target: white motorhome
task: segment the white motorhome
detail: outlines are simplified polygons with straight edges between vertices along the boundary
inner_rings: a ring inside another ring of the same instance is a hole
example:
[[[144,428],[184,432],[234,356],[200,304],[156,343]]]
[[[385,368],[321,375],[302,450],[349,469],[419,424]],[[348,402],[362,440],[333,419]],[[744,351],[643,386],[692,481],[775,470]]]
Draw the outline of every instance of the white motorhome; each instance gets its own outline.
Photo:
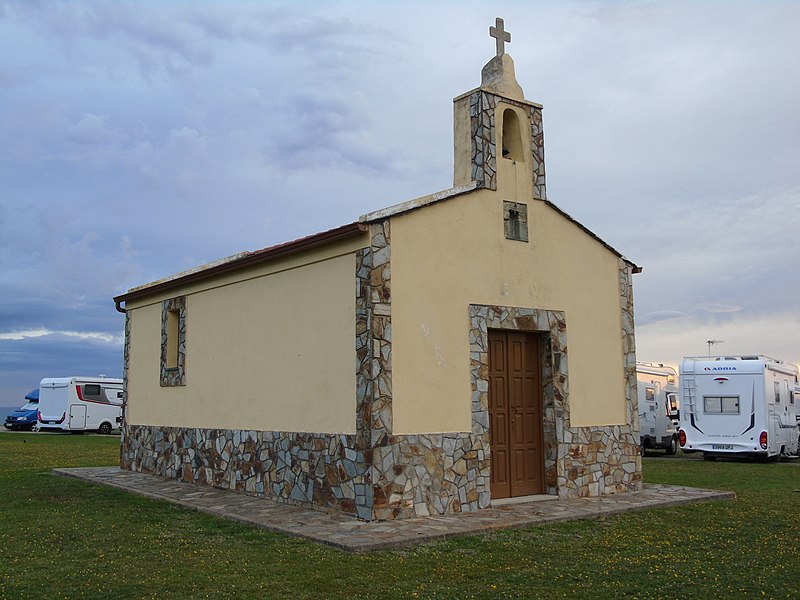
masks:
[[[122,414],[123,384],[121,379],[101,377],[68,377],[64,378],[46,378],[41,380],[39,394],[38,430],[55,429],[67,431],[97,431],[103,434],[109,434],[114,429],[120,427]]]
[[[663,448],[668,454],[675,454],[678,446],[679,391],[677,374],[674,368],[658,363],[636,362],[637,379],[641,453],[648,449]]]
[[[800,430],[800,406],[796,403],[800,402],[800,382],[795,384],[793,398],[795,402],[795,406],[796,418],[798,426],[798,430]],[[800,454],[800,439],[798,442],[798,454]]]
[[[706,459],[729,455],[749,455],[777,461],[781,455],[797,455],[800,433],[797,418],[798,413],[796,392],[798,383],[798,369],[795,365],[761,355],[748,356],[684,357],[680,368],[681,390],[681,406],[679,440],[683,452],[703,452]]]

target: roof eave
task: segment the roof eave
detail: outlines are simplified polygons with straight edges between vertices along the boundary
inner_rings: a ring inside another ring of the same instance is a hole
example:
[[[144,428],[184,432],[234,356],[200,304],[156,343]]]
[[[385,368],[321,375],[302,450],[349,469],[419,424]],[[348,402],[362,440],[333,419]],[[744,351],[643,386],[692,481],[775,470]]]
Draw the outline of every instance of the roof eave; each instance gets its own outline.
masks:
[[[114,297],[114,301],[118,310],[123,311],[121,303],[151,296],[181,287],[186,285],[259,264],[350,238],[364,232],[366,227],[357,221],[343,226],[282,244],[256,251],[243,253],[232,260],[188,273],[174,278],[133,289],[124,294]]]
[[[545,204],[576,225],[606,248],[631,266],[632,274],[641,273],[644,268],[636,264],[627,258],[612,246],[606,242],[596,234],[549,200],[544,200]]]
[[[458,196],[480,189],[483,186],[474,180],[467,185],[454,187],[407,201],[368,213],[359,217],[359,222],[367,224],[379,221],[424,207]]]

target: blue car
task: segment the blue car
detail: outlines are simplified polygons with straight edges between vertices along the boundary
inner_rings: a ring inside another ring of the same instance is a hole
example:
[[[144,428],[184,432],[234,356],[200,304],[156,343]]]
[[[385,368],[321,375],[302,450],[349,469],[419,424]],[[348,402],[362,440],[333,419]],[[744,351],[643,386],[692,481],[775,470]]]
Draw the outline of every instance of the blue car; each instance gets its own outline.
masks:
[[[4,425],[6,429],[12,430],[16,429],[21,430],[31,430],[37,423],[37,419],[39,395],[39,389],[37,388],[26,395],[25,398],[28,402],[11,413],[7,415]]]

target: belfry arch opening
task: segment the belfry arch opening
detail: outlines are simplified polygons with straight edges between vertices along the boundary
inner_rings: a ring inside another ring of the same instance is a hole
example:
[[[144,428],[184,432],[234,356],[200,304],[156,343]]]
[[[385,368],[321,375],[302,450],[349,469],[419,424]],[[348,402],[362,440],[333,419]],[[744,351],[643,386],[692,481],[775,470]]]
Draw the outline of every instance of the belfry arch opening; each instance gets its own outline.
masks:
[[[510,108],[506,108],[503,112],[502,119],[502,128],[501,141],[502,157],[510,160],[519,161],[524,161],[519,118],[514,110]]]

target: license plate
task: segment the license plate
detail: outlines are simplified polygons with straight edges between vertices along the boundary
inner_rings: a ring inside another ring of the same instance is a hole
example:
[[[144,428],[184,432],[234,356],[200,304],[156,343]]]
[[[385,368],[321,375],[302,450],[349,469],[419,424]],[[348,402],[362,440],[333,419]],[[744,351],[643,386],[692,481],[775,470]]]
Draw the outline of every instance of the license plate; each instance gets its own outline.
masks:
[[[712,444],[712,450],[733,450],[733,445],[729,444]]]

